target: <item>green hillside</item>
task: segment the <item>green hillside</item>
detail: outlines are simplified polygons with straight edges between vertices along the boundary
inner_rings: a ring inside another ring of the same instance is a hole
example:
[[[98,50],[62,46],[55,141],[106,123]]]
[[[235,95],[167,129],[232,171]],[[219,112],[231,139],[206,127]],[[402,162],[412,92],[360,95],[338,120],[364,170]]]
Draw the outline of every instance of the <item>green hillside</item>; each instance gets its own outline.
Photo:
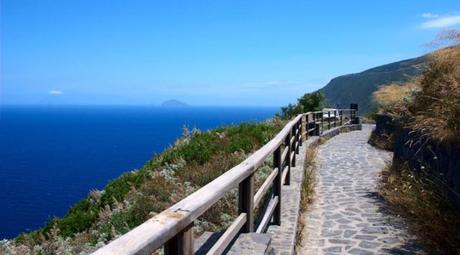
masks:
[[[323,88],[319,90],[325,94],[326,99],[331,105],[340,107],[341,108],[348,108],[350,103],[358,103],[359,105],[360,114],[364,114],[370,112],[375,106],[371,98],[372,94],[380,85],[392,83],[402,83],[407,81],[416,76],[421,74],[425,66],[426,55],[417,58],[409,59],[384,65],[369,69],[359,73],[345,75],[334,78]]]
[[[156,155],[140,169],[127,172],[114,180],[110,181],[103,190],[92,190],[87,197],[77,203],[61,218],[54,218],[42,228],[31,232],[22,234],[12,240],[0,240],[0,254],[88,254],[130,230],[184,198],[216,178],[232,167],[239,163],[274,137],[284,126],[285,122],[276,118],[262,122],[241,124],[221,127],[204,132],[184,129],[183,136],[170,147],[161,153]],[[229,193],[220,200],[195,223],[194,230],[196,234],[205,231],[221,231],[229,226],[238,213],[234,206],[237,202],[237,191]],[[267,161],[255,175],[255,187],[259,188],[272,169]]]

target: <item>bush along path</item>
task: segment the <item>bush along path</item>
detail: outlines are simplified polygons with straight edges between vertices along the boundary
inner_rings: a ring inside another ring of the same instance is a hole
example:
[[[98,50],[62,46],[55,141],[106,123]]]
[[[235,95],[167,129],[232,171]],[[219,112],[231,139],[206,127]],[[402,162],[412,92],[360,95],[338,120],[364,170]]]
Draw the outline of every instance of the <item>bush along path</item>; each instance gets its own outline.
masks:
[[[367,142],[373,126],[363,125],[364,130],[341,134],[322,145],[318,148],[315,199],[307,212],[303,215],[306,226],[304,230],[302,243],[297,249],[298,254],[332,254],[336,253],[347,254],[426,254],[417,243],[416,238],[408,233],[404,220],[391,214],[377,191],[381,170],[391,161],[392,153],[374,148]]]

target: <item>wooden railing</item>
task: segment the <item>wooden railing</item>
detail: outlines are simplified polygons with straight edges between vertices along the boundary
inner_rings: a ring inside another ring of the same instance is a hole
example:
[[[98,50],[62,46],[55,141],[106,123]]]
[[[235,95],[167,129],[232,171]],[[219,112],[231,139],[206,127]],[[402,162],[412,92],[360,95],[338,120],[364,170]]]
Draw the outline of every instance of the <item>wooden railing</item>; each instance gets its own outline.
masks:
[[[193,222],[231,190],[238,187],[238,210],[239,214],[233,222],[214,244],[207,254],[221,254],[238,234],[251,232],[264,233],[270,224],[281,225],[281,197],[282,185],[289,185],[291,168],[295,166],[296,156],[299,152],[299,148],[309,136],[320,135],[324,130],[349,123],[356,117],[356,109],[334,110],[329,111],[309,112],[297,116],[286,124],[284,128],[270,141],[245,160],[195,192],[169,208],[93,253],[97,255],[120,254],[149,254],[163,246],[165,254],[193,254]],[[254,183],[254,174],[267,158],[273,154],[273,167],[271,172],[256,192]],[[271,189],[269,200],[259,224],[255,227],[255,208],[265,202],[264,198]]]

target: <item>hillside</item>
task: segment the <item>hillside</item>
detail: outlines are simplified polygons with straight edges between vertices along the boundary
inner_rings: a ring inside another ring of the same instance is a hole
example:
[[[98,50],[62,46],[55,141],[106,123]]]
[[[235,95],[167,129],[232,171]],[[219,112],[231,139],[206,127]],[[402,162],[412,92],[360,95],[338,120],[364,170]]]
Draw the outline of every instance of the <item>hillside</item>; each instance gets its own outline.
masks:
[[[110,181],[103,190],[92,190],[87,197],[77,203],[61,218],[53,218],[43,228],[27,233],[22,234],[13,240],[0,240],[0,254],[86,254],[91,252],[123,234],[197,190],[243,160],[270,140],[280,131],[285,124],[277,118],[263,122],[253,123],[243,123],[236,125],[221,127],[204,132],[197,130],[189,131],[185,129],[182,137],[171,146],[161,153],[156,155],[139,169],[127,172],[114,180]],[[196,233],[207,231],[217,231],[227,228],[237,213],[235,208],[237,192],[230,192],[196,222],[195,229]],[[264,164],[255,176],[255,186],[259,188],[272,168]]]
[[[370,112],[375,107],[375,103],[372,102],[371,95],[380,85],[392,83],[403,83],[418,75],[420,75],[426,65],[425,63],[426,55],[419,57],[405,60],[384,65],[372,68],[359,73],[350,74],[337,77],[333,79],[324,87],[320,91],[324,93],[327,101],[334,106],[338,105],[341,108],[348,108],[350,102],[358,103],[360,112],[361,115]]]

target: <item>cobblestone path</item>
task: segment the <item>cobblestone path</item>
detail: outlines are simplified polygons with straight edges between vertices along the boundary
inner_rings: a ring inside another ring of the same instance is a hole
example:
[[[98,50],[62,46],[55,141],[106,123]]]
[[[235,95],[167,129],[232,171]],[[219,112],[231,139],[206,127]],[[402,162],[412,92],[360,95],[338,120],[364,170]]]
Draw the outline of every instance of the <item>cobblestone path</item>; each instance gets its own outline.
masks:
[[[385,205],[377,193],[377,186],[380,172],[387,162],[391,161],[392,154],[375,148],[367,144],[367,141],[373,126],[363,125],[363,131],[355,131],[338,135],[319,147],[317,157],[317,178],[315,199],[308,212],[303,215],[305,221],[304,238],[301,245],[297,250],[297,254],[424,254],[421,248],[415,244],[415,238],[408,234],[403,219],[393,216],[385,209]]]

